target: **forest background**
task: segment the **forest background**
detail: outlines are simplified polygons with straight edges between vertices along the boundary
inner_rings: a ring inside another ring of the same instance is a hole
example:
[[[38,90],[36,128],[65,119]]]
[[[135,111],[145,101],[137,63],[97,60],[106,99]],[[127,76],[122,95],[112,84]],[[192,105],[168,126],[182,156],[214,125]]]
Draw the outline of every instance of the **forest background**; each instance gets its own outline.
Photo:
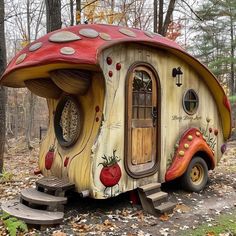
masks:
[[[49,32],[59,28],[63,28],[78,24],[90,24],[103,23],[138,28],[143,30],[154,31],[177,42],[191,54],[196,57],[214,73],[230,98],[233,111],[236,109],[236,65],[235,49],[236,45],[236,0],[230,0],[120,0],[0,0],[0,74],[2,74],[6,65],[22,48]],[[2,171],[4,150],[7,151],[10,138],[17,140],[24,138],[28,148],[32,148],[31,142],[35,139],[40,139],[40,131],[44,132],[47,127],[48,119],[48,114],[46,100],[36,96],[24,88],[19,88],[15,89],[0,87],[0,172]],[[235,111],[233,114],[233,120],[236,115]]]

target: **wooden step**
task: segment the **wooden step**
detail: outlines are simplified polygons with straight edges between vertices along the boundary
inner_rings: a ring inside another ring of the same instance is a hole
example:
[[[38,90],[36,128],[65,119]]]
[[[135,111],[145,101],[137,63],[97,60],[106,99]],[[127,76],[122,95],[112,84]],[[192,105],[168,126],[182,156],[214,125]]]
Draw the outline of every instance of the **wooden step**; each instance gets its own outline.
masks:
[[[35,190],[37,189],[32,188],[28,188],[21,191],[21,198],[26,201],[30,203],[41,205],[51,206],[62,205],[67,203],[67,198],[65,197],[59,197],[55,196],[42,192]]]
[[[52,225],[59,224],[63,221],[64,213],[62,212],[53,212],[41,210],[33,209],[24,205],[16,200],[12,200],[7,202],[6,202],[1,205],[2,210],[11,215],[15,217],[20,219],[29,224],[46,225]]]
[[[154,183],[150,183],[146,185],[138,187],[138,192],[141,203],[144,210],[145,211],[149,213],[154,215],[158,215],[163,213],[165,212],[169,212],[177,205],[171,202],[167,202],[168,194],[168,193],[161,191],[161,184],[156,182]]]
[[[36,182],[36,186],[37,190],[41,191],[45,191],[45,189],[49,191],[49,192],[54,191],[55,193],[55,195],[60,195],[61,192],[64,192],[68,190],[72,190],[75,188],[75,184],[73,183],[71,183],[64,179],[60,179],[60,178],[53,176],[49,176],[51,177],[44,177],[40,179]]]
[[[147,196],[147,198],[151,200],[153,202],[166,198],[167,198],[168,194],[165,192],[160,191],[158,192],[157,192],[153,194]]]
[[[169,212],[173,210],[175,208],[176,204],[172,202],[165,202],[160,205],[155,207],[156,211],[159,213],[164,213]]]
[[[158,189],[162,186],[161,185],[160,183],[151,183],[140,187],[138,188],[144,192],[146,192],[154,189]]]

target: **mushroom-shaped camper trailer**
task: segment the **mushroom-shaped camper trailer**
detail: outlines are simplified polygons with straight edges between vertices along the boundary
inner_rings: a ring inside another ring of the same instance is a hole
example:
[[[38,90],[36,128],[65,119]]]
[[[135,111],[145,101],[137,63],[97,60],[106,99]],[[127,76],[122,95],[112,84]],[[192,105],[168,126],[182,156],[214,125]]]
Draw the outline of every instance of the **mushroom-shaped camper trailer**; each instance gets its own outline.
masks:
[[[182,182],[187,190],[200,191],[206,184],[208,170],[214,168],[225,149],[225,143],[230,136],[231,128],[230,106],[226,95],[214,76],[208,69],[174,42],[154,33],[118,26],[93,24],[69,27],[50,33],[32,43],[22,50],[9,64],[1,80],[2,85],[13,87],[26,87],[35,94],[47,99],[49,111],[49,124],[46,136],[42,141],[39,156],[39,168],[44,176],[54,176],[68,181],[75,184],[76,191],[85,192],[91,197],[100,199],[110,197],[143,186],[148,186],[144,190],[152,188],[156,183],[168,181],[181,177]]]

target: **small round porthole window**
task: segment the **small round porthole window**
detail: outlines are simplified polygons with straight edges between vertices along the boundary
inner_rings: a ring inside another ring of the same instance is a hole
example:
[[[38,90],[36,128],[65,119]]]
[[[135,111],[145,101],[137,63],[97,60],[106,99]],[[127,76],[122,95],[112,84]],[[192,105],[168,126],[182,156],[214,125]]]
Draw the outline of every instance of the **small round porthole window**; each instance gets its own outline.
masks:
[[[61,99],[58,104],[56,110],[54,118],[54,126],[56,137],[60,145],[64,147],[68,147],[74,144],[77,140],[79,136],[81,129],[81,113],[80,108],[76,99],[71,96],[66,96]]]
[[[190,89],[186,91],[183,97],[183,107],[186,113],[190,115],[191,115],[195,114],[198,108],[199,103],[199,99],[197,93],[192,89]]]

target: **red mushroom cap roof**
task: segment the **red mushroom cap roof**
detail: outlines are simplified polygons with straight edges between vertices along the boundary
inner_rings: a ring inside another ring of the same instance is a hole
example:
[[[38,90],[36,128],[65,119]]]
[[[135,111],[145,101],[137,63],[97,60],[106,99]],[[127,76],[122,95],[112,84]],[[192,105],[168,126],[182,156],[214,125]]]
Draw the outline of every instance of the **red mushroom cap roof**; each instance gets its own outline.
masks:
[[[122,42],[141,42],[155,45],[156,44],[163,47],[168,47],[183,51],[184,51],[178,44],[160,35],[149,32],[145,32],[137,29],[133,29],[118,26],[110,25],[89,24],[89,25],[84,24],[61,29],[50,33],[40,38],[26,47],[17,54],[8,65],[6,70],[2,77],[2,84],[9,84],[4,81],[8,75],[14,71],[25,68],[54,63],[59,63],[82,64],[94,65],[98,64],[98,55],[101,50],[114,44]],[[63,37],[67,32],[68,34]]]
[[[96,24],[84,24],[61,29],[50,33],[40,38],[23,49],[12,59],[7,68],[0,81],[2,85],[14,87],[24,87],[24,81],[30,79],[36,78],[49,77],[48,71],[63,68],[75,68],[79,64],[83,64],[94,68],[97,64],[97,69],[99,69],[99,54],[102,50],[118,43],[133,42],[151,45],[152,46],[162,48],[176,55],[189,64],[198,72],[211,91],[220,112],[223,126],[223,130],[225,139],[229,137],[231,132],[231,115],[226,96],[222,88],[212,73],[202,64],[196,59],[190,55],[181,47],[176,43],[160,35],[136,29],[119,26]]]

